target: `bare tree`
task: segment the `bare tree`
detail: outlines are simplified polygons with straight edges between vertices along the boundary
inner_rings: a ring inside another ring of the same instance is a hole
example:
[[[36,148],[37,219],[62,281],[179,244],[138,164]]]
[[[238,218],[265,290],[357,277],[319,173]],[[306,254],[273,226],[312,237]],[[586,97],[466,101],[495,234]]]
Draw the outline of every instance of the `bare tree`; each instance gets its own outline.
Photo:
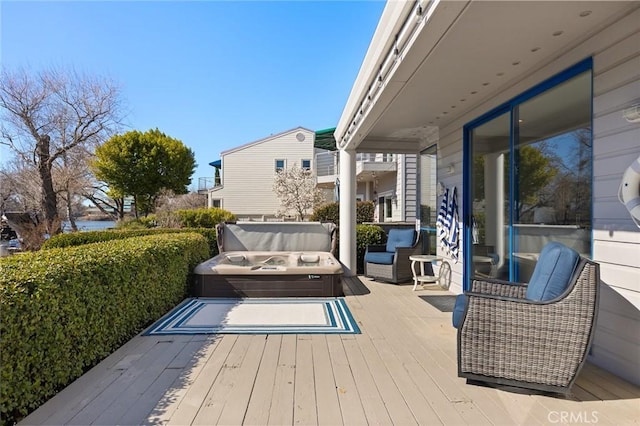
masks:
[[[313,209],[313,208],[324,201],[324,196],[321,190],[316,187],[316,180],[313,174],[309,171],[294,164],[293,167],[282,170],[277,173],[274,180],[273,189],[281,204],[281,208],[276,213],[277,216],[288,216],[292,211],[298,221],[302,221]]]
[[[192,192],[185,194],[176,194],[171,190],[163,190],[158,197],[156,203],[156,213],[167,211],[171,212],[176,210],[206,208],[207,198],[205,194],[200,194],[196,192]]]
[[[3,203],[1,210],[3,213],[8,211],[35,212],[39,210],[41,202],[41,186],[39,176],[36,169],[31,165],[17,159],[5,163],[0,171],[0,193],[2,193]]]
[[[24,70],[14,71],[0,70],[0,111],[3,120],[0,126],[0,143],[8,146],[19,159],[34,166],[37,171],[41,187],[41,208],[49,234],[61,232],[56,191],[54,183],[54,167],[65,168],[64,157],[69,158],[75,150],[81,149],[91,153],[95,146],[107,139],[117,131],[121,120],[122,109],[119,88],[111,81],[105,78],[97,78],[81,75],[72,70],[50,69],[31,74]]]

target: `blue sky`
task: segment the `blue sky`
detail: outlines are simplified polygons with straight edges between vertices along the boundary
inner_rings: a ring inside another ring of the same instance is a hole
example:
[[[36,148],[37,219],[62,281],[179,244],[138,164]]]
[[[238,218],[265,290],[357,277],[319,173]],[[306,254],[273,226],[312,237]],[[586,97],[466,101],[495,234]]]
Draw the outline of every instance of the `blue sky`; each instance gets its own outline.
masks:
[[[3,67],[26,67],[35,70],[45,67],[72,67],[81,72],[110,77],[121,86],[128,113],[126,121],[129,128],[143,131],[156,127],[170,136],[181,140],[194,151],[198,165],[191,184],[196,186],[199,177],[213,176],[213,169],[208,163],[218,159],[221,151],[299,126],[319,130],[336,126],[384,6],[383,1],[131,1],[4,1],[0,2],[1,31],[0,57]]]

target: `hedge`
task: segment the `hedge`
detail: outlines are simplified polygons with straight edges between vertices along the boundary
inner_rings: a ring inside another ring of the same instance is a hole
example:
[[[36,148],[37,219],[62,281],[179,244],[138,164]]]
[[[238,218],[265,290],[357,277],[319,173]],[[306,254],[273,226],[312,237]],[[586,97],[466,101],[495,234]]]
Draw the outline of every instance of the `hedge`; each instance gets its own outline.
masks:
[[[220,208],[213,207],[209,208],[183,209],[172,211],[164,211],[129,221],[119,223],[118,228],[132,229],[160,227],[167,228],[187,227],[188,228],[214,228],[218,223],[237,220],[237,216],[229,211]]]
[[[42,249],[60,248],[77,246],[92,243],[150,235],[177,233],[186,233],[193,232],[201,234],[206,238],[209,248],[209,257],[213,257],[218,254],[215,229],[209,228],[153,228],[151,229],[136,229],[114,230],[107,230],[80,232],[58,234],[52,237],[43,244]]]
[[[323,221],[332,222],[339,226],[339,202],[333,202],[322,205],[316,208],[310,218],[313,221]],[[374,203],[371,201],[358,201],[356,204],[356,223],[360,224],[364,222],[373,222],[374,218]]]
[[[194,233],[157,235],[53,249],[7,257],[0,260],[0,301],[2,348],[0,352],[0,416],[3,424],[10,424],[37,407],[181,301],[187,293],[189,272],[199,263],[210,256],[204,236]]]
[[[386,244],[387,236],[384,230],[380,226],[374,225],[364,225],[356,225],[356,241],[357,263],[357,273],[362,274],[364,273],[364,258],[367,246],[369,245],[382,244]]]

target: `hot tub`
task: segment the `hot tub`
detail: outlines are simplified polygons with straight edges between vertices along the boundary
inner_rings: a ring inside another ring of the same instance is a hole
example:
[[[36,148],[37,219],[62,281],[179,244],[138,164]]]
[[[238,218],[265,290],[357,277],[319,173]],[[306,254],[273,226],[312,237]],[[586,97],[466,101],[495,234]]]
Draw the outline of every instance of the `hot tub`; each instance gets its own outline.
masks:
[[[194,271],[195,283],[192,292],[195,297],[335,297],[343,295],[341,279],[343,272],[340,262],[329,252],[317,251],[229,251],[220,254],[197,266]]]

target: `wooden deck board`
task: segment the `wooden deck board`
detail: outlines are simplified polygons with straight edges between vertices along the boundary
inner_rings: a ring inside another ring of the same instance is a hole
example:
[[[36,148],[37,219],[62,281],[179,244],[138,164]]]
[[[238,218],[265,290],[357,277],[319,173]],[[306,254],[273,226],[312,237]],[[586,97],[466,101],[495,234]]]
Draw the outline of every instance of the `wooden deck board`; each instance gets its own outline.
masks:
[[[192,383],[187,384],[188,388],[183,397],[175,401],[173,409],[168,410],[162,422],[179,425],[191,424],[203,404],[210,389],[214,381],[220,372],[227,356],[230,352],[236,342],[237,336],[233,335],[226,335],[220,338],[209,360],[199,373],[194,379]]]
[[[311,339],[314,367],[314,377],[318,425],[337,425],[343,423],[334,375],[334,371],[330,357],[327,342],[325,335],[314,334]]]
[[[244,424],[255,425],[264,425],[268,422],[273,393],[276,372],[282,339],[282,335],[270,335],[267,339],[258,371],[256,376],[252,393],[249,400],[244,419]]]
[[[295,335],[283,335],[274,381],[272,402],[269,414],[268,425],[289,425],[293,423],[294,384],[295,380],[296,358],[296,352],[297,340]]]
[[[249,425],[284,424],[356,425],[361,424],[515,424],[519,425],[561,423],[560,414],[574,415],[574,423],[621,424],[640,424],[640,389],[593,365],[585,366],[568,398],[514,392],[468,384],[457,376],[456,332],[450,325],[450,313],[442,313],[421,299],[419,295],[447,293],[434,288],[411,291],[412,285],[394,285],[349,278],[345,281],[346,301],[362,331],[361,335],[295,335],[137,336],[26,418],[22,424],[245,424]]]
[[[217,424],[230,394],[239,378],[241,370],[251,342],[251,336],[247,335],[239,335],[220,370],[220,372],[212,382],[212,386],[206,396],[204,401],[192,423],[198,425],[206,425]]]
[[[369,424],[376,424],[387,425],[392,424],[387,408],[377,387],[370,370],[364,358],[356,341],[354,340],[343,341],[343,347],[346,358],[351,368],[352,374],[365,415]]]
[[[243,422],[247,407],[255,381],[257,371],[259,367],[266,344],[267,336],[261,335],[250,336],[249,346],[247,348],[247,353],[243,361],[242,367],[235,376],[234,386],[227,396],[226,402],[218,421],[219,423],[228,425],[239,424]]]
[[[367,419],[357,387],[340,336],[334,335],[328,335],[326,338],[332,365],[333,365],[334,376],[343,422],[348,425],[362,425],[367,424]]]
[[[293,423],[297,425],[314,425],[318,423],[315,387],[315,380],[313,354],[313,345],[310,335],[297,335],[295,380],[294,387]]]

